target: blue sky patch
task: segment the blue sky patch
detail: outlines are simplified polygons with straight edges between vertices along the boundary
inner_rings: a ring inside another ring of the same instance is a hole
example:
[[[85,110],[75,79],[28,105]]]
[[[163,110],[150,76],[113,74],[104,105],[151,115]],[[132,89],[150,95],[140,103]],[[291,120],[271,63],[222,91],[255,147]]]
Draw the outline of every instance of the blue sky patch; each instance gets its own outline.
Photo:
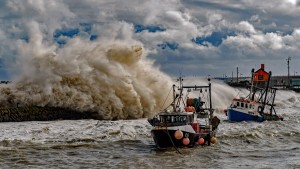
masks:
[[[53,37],[55,38],[59,38],[60,36],[64,36],[72,38],[78,35],[80,31],[79,32],[79,28],[62,28],[64,29],[57,30],[55,31]]]
[[[139,33],[145,30],[148,30],[148,32],[153,32],[151,33],[157,32],[161,32],[166,30],[166,29],[159,26],[145,26],[140,24],[136,24],[134,25],[135,33]]]
[[[206,42],[210,43],[214,46],[216,46],[216,47],[220,45],[224,39],[225,39],[229,36],[233,36],[236,34],[233,32],[213,32],[210,36],[204,37],[197,37],[192,39],[192,43],[193,42],[200,45],[207,46]]]
[[[59,46],[61,47],[65,45],[66,44],[66,40],[58,39],[56,41]]]
[[[54,32],[53,37],[56,42],[61,46],[65,45],[67,43],[66,39],[59,38],[62,37],[66,37],[73,38],[79,35],[80,32],[85,32],[89,34],[90,35],[90,39],[91,41],[96,40],[98,36],[96,35],[91,35],[92,31],[92,23],[80,23],[78,28],[66,28],[58,29]]]
[[[65,28],[57,30],[56,30],[53,35],[54,40],[55,40],[60,47],[64,46],[67,42],[66,43],[66,39],[62,39],[59,37],[63,36],[67,37],[72,38],[78,35],[80,31],[79,28]]]
[[[174,42],[165,42],[161,44],[156,45],[162,49],[169,49],[174,50],[178,49],[178,45],[179,47],[178,43]]]

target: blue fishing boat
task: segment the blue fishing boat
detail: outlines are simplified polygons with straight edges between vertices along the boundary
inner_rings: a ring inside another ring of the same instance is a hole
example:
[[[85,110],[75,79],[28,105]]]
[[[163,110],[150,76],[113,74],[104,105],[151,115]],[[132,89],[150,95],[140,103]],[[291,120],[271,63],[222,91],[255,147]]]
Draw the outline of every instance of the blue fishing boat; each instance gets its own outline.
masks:
[[[270,121],[274,121],[283,120],[282,116],[276,114],[276,111],[274,107],[275,105],[274,103],[277,89],[275,88],[269,87],[271,75],[271,72],[268,73],[268,79],[265,87],[258,87],[253,85],[254,72],[254,68],[252,71],[251,86],[248,88],[250,91],[249,95],[245,97],[235,98],[233,100],[231,104],[224,112],[227,116],[228,121],[233,122],[250,121],[254,121],[261,122],[266,120]]]

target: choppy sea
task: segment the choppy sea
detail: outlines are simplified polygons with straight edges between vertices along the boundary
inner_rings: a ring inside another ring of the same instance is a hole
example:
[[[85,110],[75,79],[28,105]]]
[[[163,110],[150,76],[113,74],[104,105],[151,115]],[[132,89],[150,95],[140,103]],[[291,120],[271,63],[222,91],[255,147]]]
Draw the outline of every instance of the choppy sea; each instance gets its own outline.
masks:
[[[157,150],[150,133],[151,128],[146,119],[111,121],[82,120],[37,121],[23,122],[14,122],[0,123],[0,158],[1,168],[119,168],[157,168],[169,169],[182,168],[279,168],[300,168],[300,101],[299,103],[300,94],[285,92],[278,95],[280,102],[277,108],[277,113],[284,117],[284,121],[266,121],[261,123],[251,122],[230,123],[226,121],[226,116],[220,111],[215,114],[221,119],[217,134],[217,144],[210,146],[200,146],[193,148],[181,148],[178,153],[175,149],[161,150]]]

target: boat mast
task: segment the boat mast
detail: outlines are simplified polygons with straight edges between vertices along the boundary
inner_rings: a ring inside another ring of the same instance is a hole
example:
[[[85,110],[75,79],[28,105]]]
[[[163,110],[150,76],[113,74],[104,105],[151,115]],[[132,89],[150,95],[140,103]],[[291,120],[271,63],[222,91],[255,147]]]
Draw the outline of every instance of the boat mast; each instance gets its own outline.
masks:
[[[183,86],[182,81],[183,81],[182,77],[178,77],[180,78],[176,80],[179,81],[179,89],[177,89],[181,91],[180,92],[177,104],[173,106],[176,108],[174,110],[176,111],[176,109],[180,104],[180,102],[182,99]],[[174,101],[175,103],[175,98]]]
[[[270,78],[271,78],[271,74],[272,74],[270,70],[269,74],[267,84],[265,91],[265,97],[263,102],[262,113],[264,111],[267,98],[269,86]]]
[[[211,85],[210,78],[208,78],[209,84],[209,95],[210,109],[210,120],[208,121],[212,122],[211,121],[213,117],[212,118],[213,114],[212,105],[211,90]]]
[[[278,89],[274,88],[270,88],[273,90],[271,90],[273,93],[273,98],[270,110],[270,115],[272,115],[274,109],[274,113],[276,114],[275,108],[274,107],[274,103],[276,95],[277,90],[276,92],[276,90]]]
[[[288,57],[287,61],[288,69],[288,85],[287,83],[289,89],[290,85],[290,63],[291,57]]]
[[[250,97],[251,101],[254,101],[255,92],[253,91],[253,87],[254,79],[253,81],[254,75],[254,67],[251,72],[251,87],[249,97],[250,95],[251,99]]]
[[[172,87],[173,87],[173,101],[172,103],[173,111],[177,110],[176,109],[175,102],[176,98],[176,94],[175,89],[176,85],[174,83]]]

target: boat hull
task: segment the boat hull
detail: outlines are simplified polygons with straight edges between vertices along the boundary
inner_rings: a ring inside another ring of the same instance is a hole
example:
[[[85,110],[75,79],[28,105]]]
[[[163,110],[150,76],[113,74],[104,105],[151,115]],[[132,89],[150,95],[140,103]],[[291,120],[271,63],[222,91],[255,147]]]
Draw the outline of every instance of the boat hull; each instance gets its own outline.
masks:
[[[177,130],[170,129],[156,128],[158,129],[153,129],[151,132],[154,140],[157,147],[158,148],[178,147],[192,147],[196,145],[198,145],[198,140],[200,137],[205,139],[205,144],[210,145],[210,138],[211,138],[210,134],[204,133],[192,133],[184,131],[182,131],[183,133],[183,137],[182,139],[176,139],[174,135],[176,131]],[[184,145],[183,142],[183,138],[188,138],[189,138],[190,142],[188,145]]]
[[[263,117],[258,115],[252,115],[247,113],[232,109],[227,109],[227,117],[229,121],[233,122],[250,121],[254,121],[261,122],[263,121]]]
[[[263,116],[257,115],[252,115],[247,113],[232,109],[227,109],[227,117],[228,121],[234,122],[249,121],[255,121],[259,122],[266,121],[278,121],[283,120],[283,117],[281,116],[275,115],[263,114]]]

